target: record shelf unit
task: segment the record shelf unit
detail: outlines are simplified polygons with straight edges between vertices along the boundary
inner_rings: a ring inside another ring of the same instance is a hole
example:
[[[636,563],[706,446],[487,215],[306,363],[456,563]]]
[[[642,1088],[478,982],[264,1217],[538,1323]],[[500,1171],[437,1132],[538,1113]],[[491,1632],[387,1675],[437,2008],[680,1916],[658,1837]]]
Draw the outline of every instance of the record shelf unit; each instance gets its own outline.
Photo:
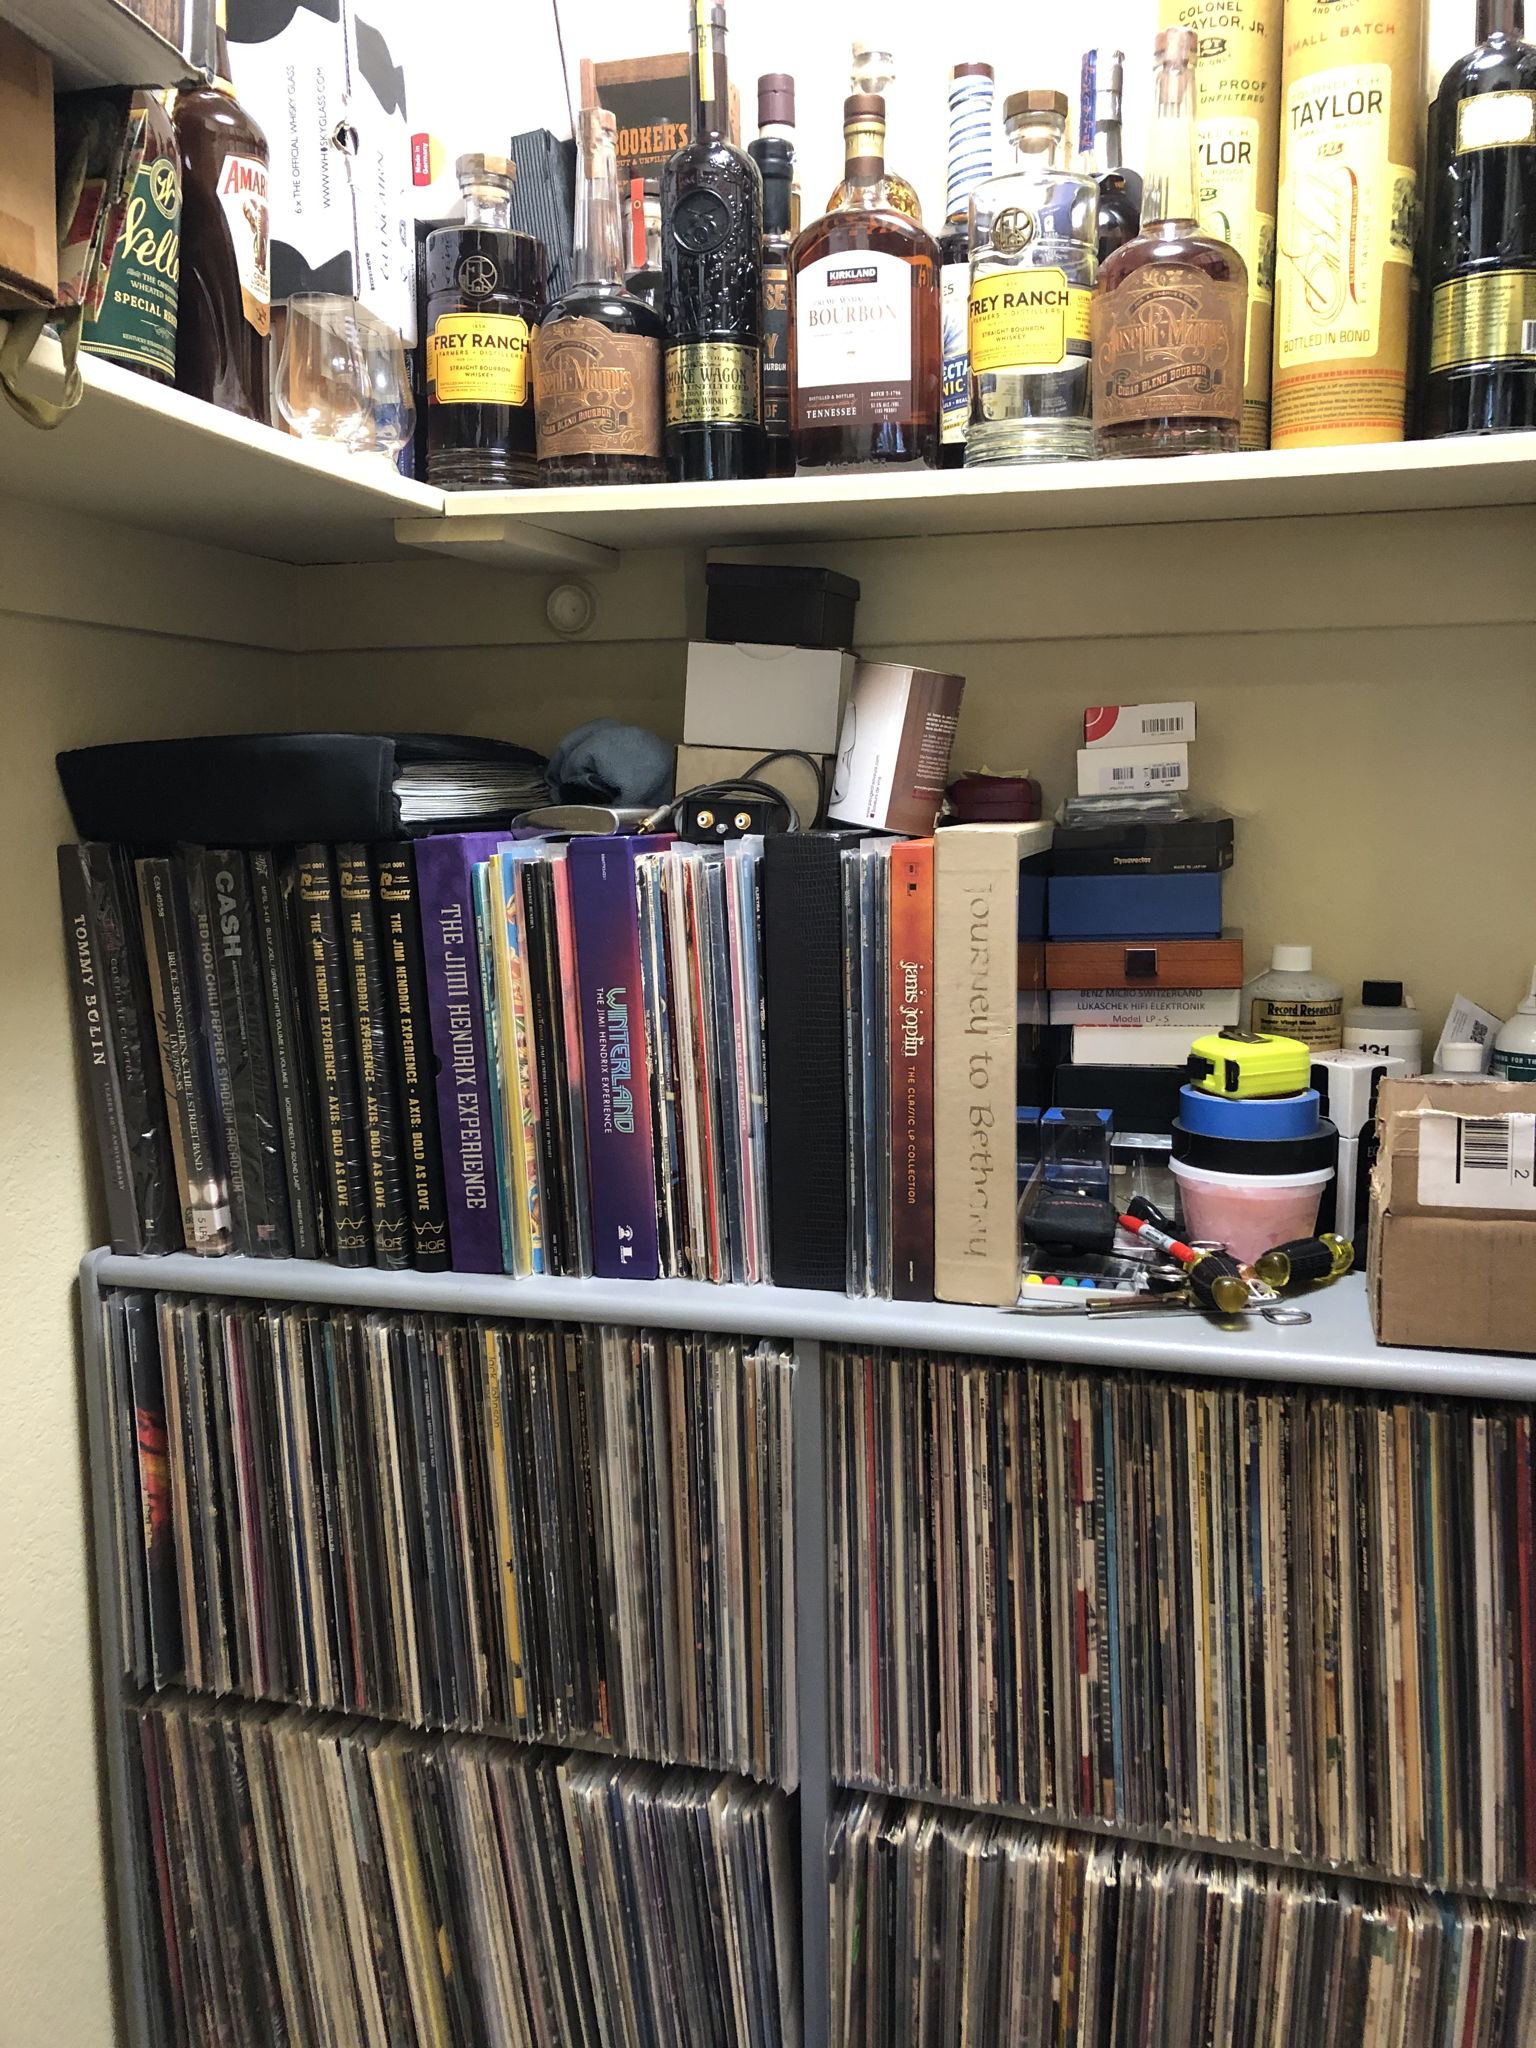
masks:
[[[1415,1413],[1422,1403],[1424,1415],[1467,1413],[1474,1442],[1480,1425],[1492,1432],[1504,1416],[1508,1448],[1518,1443],[1524,1460],[1488,1467],[1525,1491],[1525,1505],[1518,1516],[1513,1500],[1506,1504],[1510,1542],[1508,1578],[1496,1581],[1519,1616],[1511,1635],[1529,1647],[1536,1606],[1536,1589],[1530,1582],[1531,1403],[1536,1400],[1536,1364],[1528,1360],[1378,1349],[1371,1339],[1361,1283],[1353,1278],[1310,1300],[1314,1321],[1305,1328],[1282,1328],[1254,1321],[1246,1327],[1221,1329],[1195,1317],[1170,1318],[1149,1329],[1128,1318],[1099,1323],[1054,1321],[946,1306],[846,1300],[832,1295],[768,1287],[745,1288],[685,1282],[514,1281],[465,1275],[418,1275],[337,1269],[318,1263],[189,1258],[134,1259],[98,1250],[83,1261],[82,1289],[101,1645],[101,1662],[115,1861],[119,1951],[130,2048],[157,2048],[160,2037],[150,2020],[148,1972],[143,1944],[149,1916],[144,1903],[151,1875],[142,1867],[131,1805],[134,1764],[125,1730],[124,1704],[138,1696],[124,1681],[124,1645],[120,1635],[119,1533],[109,1476],[117,1454],[112,1437],[100,1311],[103,1299],[118,1290],[146,1290],[166,1295],[207,1297],[215,1306],[239,1300],[365,1311],[609,1325],[707,1332],[776,1340],[795,1358],[791,1404],[794,1469],[792,1498],[786,1505],[793,1522],[794,1590],[793,1694],[789,1702],[798,1753],[799,1963],[803,1993],[803,2048],[819,2048],[848,2036],[828,2030],[836,1975],[847,1963],[829,1957],[828,1824],[840,1798],[874,1781],[869,1773],[849,1773],[839,1765],[847,1743],[828,1715],[847,1711],[855,1688],[846,1669],[849,1627],[859,1634],[874,1623],[852,1593],[845,1600],[839,1574],[852,1571],[852,1551],[840,1551],[836,1526],[845,1516],[840,1502],[858,1477],[844,1466],[861,1466],[868,1446],[859,1447],[856,1416],[834,1395],[834,1376],[865,1354],[879,1355],[882,1347],[905,1347],[887,1384],[890,1415],[903,1411],[923,1369],[918,1362],[960,1353],[973,1375],[996,1367],[995,1388],[1038,1376],[1070,1388],[1073,1372],[1094,1388],[1094,1400],[1118,1401],[1129,1388],[1127,1413],[1139,1428],[1138,1388],[1172,1386],[1209,1417],[1242,1388],[1258,1403],[1311,1402],[1314,1418],[1340,1405],[1333,1396],[1346,1392],[1370,1420],[1360,1439],[1363,1474],[1370,1466],[1370,1430],[1387,1427],[1381,1418]],[[1322,1888],[1349,1868],[1395,1878],[1399,1884],[1417,1884],[1425,1900],[1423,1853],[1417,1857],[1419,1876],[1411,1869],[1384,1870],[1389,1856],[1342,1858],[1337,1852],[1304,1854],[1259,1844],[1252,1837],[1264,1831],[1251,1812],[1247,1829],[1240,1822],[1205,1833],[1186,1824],[1173,1830],[1136,1819],[1116,1821],[1079,1809],[1062,1834],[1061,1796],[1033,1808],[975,1794],[976,1786],[951,1790],[917,1789],[918,1800],[961,1822],[967,1814],[1005,1813],[1044,1824],[1042,1839],[1106,1844],[1138,1842],[1207,1851],[1212,1857],[1302,1874],[1320,1873]],[[1536,1840],[1523,1837],[1521,1872],[1525,1884],[1512,1883],[1491,1835],[1480,1836],[1487,1884],[1473,1876],[1441,1888],[1454,1910],[1457,1894],[1491,1894],[1519,1903],[1536,1899],[1530,1883]],[[1536,1757],[1508,1755],[1510,1804],[1509,1829],[1527,1827],[1536,1807]],[[1136,1473],[1157,1463],[1154,1431],[1144,1441],[1135,1434],[1120,1449],[1121,1515],[1129,1522]],[[1470,1807],[1460,1811],[1440,1847],[1459,1829],[1476,1831],[1478,1802],[1497,1801],[1504,1826],[1506,1786],[1492,1787],[1475,1753],[1470,1766]],[[1478,1552],[1474,1584],[1453,1589],[1479,1611],[1468,1627],[1494,1626],[1494,1611],[1485,1604],[1489,1583],[1486,1561]],[[1519,1675],[1510,1680],[1517,1696],[1507,1730],[1536,1734],[1532,1679],[1521,1702]],[[1505,1927],[1506,1942],[1534,1977],[1529,1913]],[[1419,1850],[1436,1835],[1426,1816],[1441,1795],[1426,1786],[1407,1792],[1418,1803]],[[1317,1785],[1310,1784],[1302,1766],[1294,1782],[1295,1802],[1302,1816],[1313,1795],[1326,1805],[1321,1766]],[[1367,1735],[1393,1723],[1390,1703],[1383,1723],[1376,1718],[1378,1703],[1361,1699],[1359,1730]],[[1024,1700],[1047,1681],[1020,1662],[1015,1669],[1017,1695]],[[1392,1509],[1385,1526],[1391,1531],[1378,1559],[1385,1580],[1398,1531],[1406,1527]],[[1439,1707],[1469,1716],[1456,1724],[1464,1732],[1477,1726],[1478,1707],[1453,1704],[1448,1690]],[[1489,1646],[1476,1682],[1484,1687],[1504,1684]],[[1354,1789],[1367,1804],[1384,1809],[1389,1795],[1361,1778]],[[1310,1693],[1315,1678],[1304,1647],[1295,1657],[1301,1693]],[[1439,1538],[1427,1528],[1407,1538],[1413,1556],[1422,1541],[1427,1556]],[[1385,1484],[1417,1487],[1401,1462]],[[1072,2043],[1108,2041],[1108,2033],[1071,2034]],[[1513,2032],[1488,2035],[1501,2048],[1517,2048]],[[1524,2013],[1536,2012],[1536,1985],[1526,1985]],[[1427,1672],[1416,1676],[1427,1701],[1436,1689]],[[1488,1698],[1483,1696],[1481,1739],[1489,1742]],[[1412,2032],[1390,2036],[1410,2048],[1420,2048]],[[1476,1637],[1456,1638],[1472,1657]],[[1219,1804],[1221,1763],[1212,1764]],[[1490,1526],[1497,1526],[1503,1511],[1494,1502]],[[1415,1456],[1426,1452],[1427,1439],[1415,1441]],[[1342,1528],[1334,1533],[1347,1543],[1354,1533]],[[1405,1598],[1411,1567],[1402,1564]],[[1121,1601],[1129,1599],[1129,1581],[1121,1585]],[[861,1497],[858,1515],[874,1508]],[[1007,1396],[994,1394],[999,1414]],[[1127,1700],[1139,1681],[1126,1681]],[[1363,1518],[1367,1480],[1361,1477]],[[1447,1593],[1443,1582],[1430,1601]],[[1393,1666],[1399,1689],[1404,1674]],[[1480,1467],[1472,1489],[1484,1481]],[[980,1967],[992,1967],[989,1951]],[[1134,2037],[1115,2033],[1115,2043]],[[1359,1584],[1368,1590],[1371,1572]]]

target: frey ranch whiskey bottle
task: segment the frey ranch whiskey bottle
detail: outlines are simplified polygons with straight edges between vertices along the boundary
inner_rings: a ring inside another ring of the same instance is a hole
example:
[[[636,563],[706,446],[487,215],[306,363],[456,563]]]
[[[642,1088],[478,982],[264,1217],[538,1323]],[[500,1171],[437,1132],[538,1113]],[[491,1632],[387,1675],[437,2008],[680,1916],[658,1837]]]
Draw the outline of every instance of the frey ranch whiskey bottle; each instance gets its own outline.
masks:
[[[511,230],[508,217],[515,166],[505,158],[473,154],[458,158],[456,170],[467,208],[464,224],[434,230],[426,241],[427,321],[426,358],[428,481],[448,490],[494,490],[536,484],[534,409],[529,344],[545,290],[545,253],[541,242]]]
[[[663,289],[667,334],[665,365],[666,452],[670,477],[680,481],[757,479],[766,474],[761,395],[761,273],[763,218],[762,180],[755,162],[728,140],[729,111],[724,8],[710,0],[694,0],[692,34],[693,140],[669,159],[662,175]]]

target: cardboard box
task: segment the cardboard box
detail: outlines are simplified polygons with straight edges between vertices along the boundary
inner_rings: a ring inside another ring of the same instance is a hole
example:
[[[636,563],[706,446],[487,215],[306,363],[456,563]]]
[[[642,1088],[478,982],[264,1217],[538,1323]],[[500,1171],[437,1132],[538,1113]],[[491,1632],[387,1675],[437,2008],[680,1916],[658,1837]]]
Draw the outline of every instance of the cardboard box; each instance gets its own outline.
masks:
[[[1134,794],[1181,791],[1189,787],[1188,743],[1177,742],[1162,746],[1109,746],[1079,749],[1077,755],[1077,794],[1082,795],[1109,794]]]
[[[856,656],[836,651],[790,648],[770,644],[697,642],[688,646],[683,738],[686,745],[747,749],[799,748],[816,755],[835,753],[856,667]]]
[[[634,178],[658,178],[668,158],[691,139],[692,106],[689,56],[686,52],[596,63],[590,67],[598,104],[615,114],[617,163],[621,182]],[[740,144],[739,94],[734,82],[729,88],[730,140]]]
[[[950,760],[965,678],[901,664],[858,661],[843,723],[830,814],[839,822],[923,837],[934,830],[949,777]]]
[[[1113,747],[1162,748],[1174,742],[1189,742],[1196,738],[1196,706],[1191,701],[1124,706],[1118,705],[1088,707],[1084,714],[1084,749],[1091,750]]]
[[[1377,1125],[1379,1152],[1373,1171],[1369,1247],[1369,1292],[1376,1337],[1380,1343],[1478,1351],[1536,1352],[1536,1085],[1509,1083],[1439,1083],[1424,1079],[1388,1079],[1380,1087]]]
[[[1049,890],[1049,934],[1052,940],[1130,939],[1138,937],[1219,939],[1222,932],[1222,874],[1137,875],[1052,875]]]
[[[1140,940],[1134,938],[1052,942],[1046,949],[1047,984],[1053,991],[1092,988],[1240,989],[1244,981],[1242,931],[1229,928],[1218,939]]]
[[[55,195],[53,81],[51,58],[0,22],[0,311],[44,310],[56,304],[58,294],[58,240]]]
[[[408,197],[412,152],[400,55],[406,42],[396,0],[336,0],[327,17],[303,6],[274,34],[262,0],[229,0],[228,37],[234,86],[242,103],[265,132],[268,144],[272,293],[275,306],[302,289],[353,295],[410,344],[416,340],[414,212]]]
[[[680,792],[696,785],[744,776],[760,758],[765,749],[686,746],[677,748],[675,789]],[[823,799],[814,774],[806,762],[791,754],[756,771],[753,778],[781,791],[797,810],[803,829],[812,826]],[[830,754],[818,757],[825,786],[830,788],[833,760]]]
[[[1049,1002],[1049,1020],[1053,1025],[1135,1030],[1140,1028],[1187,1029],[1194,1037],[1238,1025],[1241,999],[1239,989],[1184,990],[1155,988],[1117,988],[1051,991]]]

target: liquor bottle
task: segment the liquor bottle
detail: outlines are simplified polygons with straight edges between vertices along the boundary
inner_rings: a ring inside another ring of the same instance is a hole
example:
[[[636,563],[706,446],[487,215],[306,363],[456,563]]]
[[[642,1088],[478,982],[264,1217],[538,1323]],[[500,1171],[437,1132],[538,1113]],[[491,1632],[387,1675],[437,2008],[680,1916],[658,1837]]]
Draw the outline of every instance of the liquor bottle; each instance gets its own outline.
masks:
[[[98,310],[85,318],[80,347],[165,384],[175,381],[180,235],[182,200],[179,150],[172,118],[156,94],[135,93],[130,112],[130,159],[137,158],[121,234],[111,260]]]
[[[886,204],[884,173],[885,102],[878,95],[854,95],[845,102],[845,204],[801,231],[790,254],[792,322],[791,411],[796,463],[802,469],[840,468],[869,471],[930,466],[936,450],[939,379],[938,255],[936,245],[918,222]]]
[[[993,70],[982,62],[956,65],[951,72],[945,224],[939,240],[941,320],[941,376],[939,468],[963,466],[970,407],[968,332],[970,269],[969,201],[974,190],[992,176]]]
[[[1161,0],[1161,26],[1189,26],[1200,38],[1196,71],[1197,199],[1201,226],[1238,249],[1248,272],[1248,316],[1242,449],[1255,450],[1269,447],[1280,113],[1283,0]]]
[[[1098,189],[1091,175],[1066,168],[1067,97],[1059,92],[1038,90],[1011,94],[1005,103],[1005,132],[1016,153],[1016,165],[976,189],[970,203],[971,274],[969,297],[970,410],[965,465],[1082,459],[1093,456],[1089,328],[1098,228]]]
[[[793,145],[793,80],[784,74],[770,74],[759,80],[759,137],[748,146],[763,180],[762,317],[763,321],[762,400],[768,476],[787,476],[795,473],[789,410],[789,247],[798,228]]]
[[[1077,168],[1093,176],[1099,190],[1098,262],[1139,233],[1143,185],[1139,174],[1123,167],[1122,118],[1124,56],[1122,51],[1094,48],[1084,53],[1081,68],[1078,152]]]
[[[265,135],[237,100],[230,78],[224,0],[216,9],[215,77],[178,91],[172,107],[180,164],[182,202],[175,380],[178,389],[260,423],[270,422],[269,360],[270,310],[269,226],[267,194],[268,147]]]
[[[756,164],[728,139],[729,108],[724,8],[710,0],[693,0],[691,50],[692,140],[668,159],[662,174],[664,304],[667,329],[665,372],[667,473],[676,481],[752,480],[765,474],[765,446],[761,410],[761,325],[762,183]]]
[[[662,351],[665,323],[660,315],[621,285],[622,243],[615,156],[615,115],[606,109],[582,108],[578,124],[581,160],[576,209],[572,288],[543,312],[531,342],[539,481],[549,485],[660,482],[666,477],[662,448]]]
[[[896,76],[891,53],[866,41],[857,40],[852,44],[851,93],[856,96],[876,96],[883,99]],[[921,206],[917,193],[908,180],[897,173],[883,169],[879,183],[880,204],[921,223]],[[826,214],[842,211],[850,201],[846,177],[833,191],[827,203]]]
[[[625,277],[626,289],[657,312],[662,311],[661,224],[660,183],[655,179],[630,180],[630,260]]]
[[[1536,428],[1536,48],[1524,41],[1523,0],[1478,0],[1477,47],[1447,71],[1431,108],[1427,167],[1425,255],[1429,332],[1423,354],[1421,433],[1425,438]]]
[[[1156,81],[1141,234],[1111,254],[1101,269],[1092,305],[1094,445],[1098,456],[1152,456],[1236,450],[1240,439],[1243,405],[1247,278],[1242,258],[1231,246],[1199,231],[1197,216],[1195,161],[1194,31],[1181,27],[1161,31],[1154,40]]]
[[[536,433],[528,344],[545,294],[546,262],[543,244],[510,228],[508,221],[515,166],[506,158],[475,153],[458,157],[455,171],[466,205],[464,224],[434,230],[426,239],[426,368],[428,481],[448,490],[492,490],[537,484]]]

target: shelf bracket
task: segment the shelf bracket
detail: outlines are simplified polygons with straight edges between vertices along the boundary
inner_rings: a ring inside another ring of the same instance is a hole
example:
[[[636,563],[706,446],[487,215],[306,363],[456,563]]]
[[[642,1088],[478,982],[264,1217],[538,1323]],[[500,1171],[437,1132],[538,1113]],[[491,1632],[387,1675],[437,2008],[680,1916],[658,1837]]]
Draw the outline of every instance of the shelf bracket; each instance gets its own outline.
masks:
[[[622,562],[621,552],[534,525],[527,520],[488,514],[450,514],[429,518],[404,518],[395,520],[395,537],[402,545],[417,547],[494,567],[531,573],[577,571],[590,575],[615,572]]]

